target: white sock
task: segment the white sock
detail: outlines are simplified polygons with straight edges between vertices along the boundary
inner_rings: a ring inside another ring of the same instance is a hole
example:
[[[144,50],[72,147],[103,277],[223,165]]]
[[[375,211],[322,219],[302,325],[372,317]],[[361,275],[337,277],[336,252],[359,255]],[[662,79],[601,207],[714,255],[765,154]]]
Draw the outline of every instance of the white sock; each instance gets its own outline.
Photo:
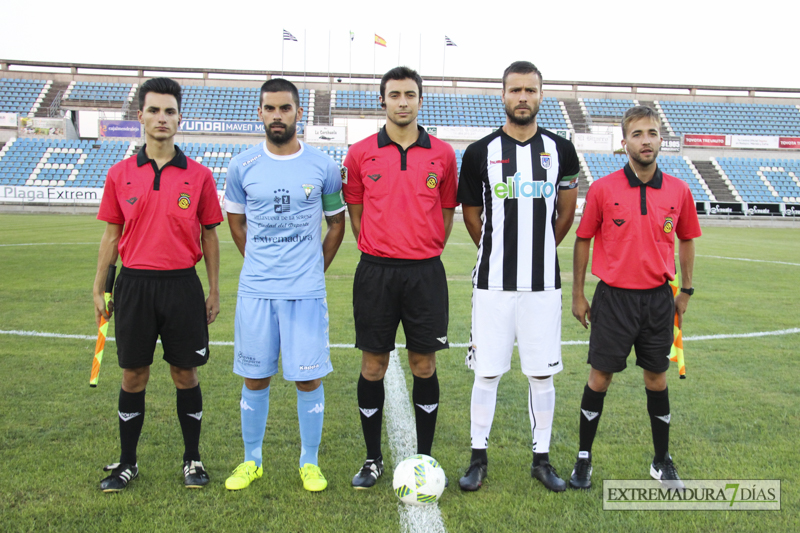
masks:
[[[538,379],[529,376],[529,400],[528,404],[532,433],[534,453],[548,453],[551,439],[555,402],[555,390],[552,376],[544,379]]]
[[[490,378],[481,377],[476,375],[473,386],[471,401],[471,447],[474,449],[484,449],[488,448],[488,439],[491,429],[495,412],[498,386],[501,376]]]

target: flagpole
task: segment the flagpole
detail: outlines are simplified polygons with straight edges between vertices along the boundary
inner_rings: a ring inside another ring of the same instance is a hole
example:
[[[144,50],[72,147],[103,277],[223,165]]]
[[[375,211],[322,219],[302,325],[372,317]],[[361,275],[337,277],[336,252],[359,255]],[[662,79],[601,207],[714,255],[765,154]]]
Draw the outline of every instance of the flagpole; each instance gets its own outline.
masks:
[[[401,58],[400,54],[401,46],[401,38],[402,34],[400,33],[398,37],[398,60],[397,64],[398,66],[401,65]]]
[[[284,72],[284,54],[285,38],[283,32],[282,35],[282,54],[281,71],[281,75],[283,78]]]
[[[418,69],[421,76],[422,69],[421,71],[422,61],[422,35],[420,32],[419,49],[419,64]]]
[[[332,79],[330,65],[330,61],[331,55],[330,51],[331,45],[331,30],[329,30],[328,56],[328,68],[327,66],[329,81],[329,91],[331,90],[332,86]]]
[[[373,42],[373,86],[375,82],[375,72],[376,72],[375,68],[375,64],[376,60],[375,61],[376,53],[376,44],[377,43]]]
[[[352,46],[353,36],[351,30],[349,37],[350,37],[349,42],[349,65],[348,86],[348,90],[352,90]]]
[[[443,67],[442,84],[443,89],[445,85],[445,69],[446,51],[447,45],[445,40],[443,52]]]
[[[306,87],[306,51],[307,31],[308,30],[304,29],[304,64],[303,85],[303,89],[307,88]]]

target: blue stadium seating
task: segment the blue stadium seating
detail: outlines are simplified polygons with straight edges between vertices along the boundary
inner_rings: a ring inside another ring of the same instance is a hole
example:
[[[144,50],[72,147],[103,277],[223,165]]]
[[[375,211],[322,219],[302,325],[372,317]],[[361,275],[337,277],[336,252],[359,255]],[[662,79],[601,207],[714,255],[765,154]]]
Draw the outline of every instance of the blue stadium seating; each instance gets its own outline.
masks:
[[[35,112],[37,108],[36,104],[47,84],[45,80],[14,79],[6,78],[0,78],[0,112],[7,113],[14,113],[26,116]]]
[[[233,121],[259,121],[257,111],[259,103],[260,88],[224,87],[185,85],[182,89],[182,113],[184,119],[224,120]],[[313,111],[309,105],[311,91],[307,89],[299,89],[300,97],[300,104],[305,110],[303,123],[309,116],[309,112]]]
[[[586,111],[591,117],[606,118],[616,118],[621,119],[627,109],[634,106],[635,102],[629,99],[608,99],[582,98]]]
[[[725,134],[777,136],[781,135],[800,136],[800,110],[795,106],[787,105],[717,103],[659,101],[658,104],[662,109],[669,124],[676,135],[687,134]]]
[[[113,103],[120,103],[132,100],[137,85],[129,83],[125,84],[121,83],[89,82],[81,82],[73,82],[65,92],[63,99],[68,100],[78,100],[97,101]]]
[[[728,179],[730,191],[738,196],[741,201],[748,202],[775,202],[794,203],[800,201],[800,160],[794,159],[719,157],[712,160],[716,167],[724,173],[724,179]]]
[[[476,95],[441,93],[423,93],[423,104],[419,114],[419,123],[428,126],[500,127],[505,121],[505,113],[502,102],[498,96],[490,95]],[[342,111],[365,110],[380,111],[377,91],[343,91],[335,91],[335,98],[332,98],[332,109]],[[567,123],[557,98],[545,97],[539,110],[538,124],[548,129],[567,129]]]
[[[659,168],[664,172],[681,179],[687,183],[696,201],[704,201],[713,200],[704,186],[704,183],[699,176],[695,174],[687,161],[681,156],[660,155],[658,159]],[[628,161],[627,156],[619,154],[606,154],[589,153],[581,155],[585,161],[589,171],[590,182],[603,177],[622,168]]]

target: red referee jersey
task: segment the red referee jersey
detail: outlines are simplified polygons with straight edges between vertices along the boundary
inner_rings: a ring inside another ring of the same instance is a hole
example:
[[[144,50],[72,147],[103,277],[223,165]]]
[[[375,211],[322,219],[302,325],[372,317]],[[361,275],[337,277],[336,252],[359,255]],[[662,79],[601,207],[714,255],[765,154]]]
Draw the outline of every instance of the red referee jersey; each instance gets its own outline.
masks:
[[[442,209],[457,207],[457,165],[454,151],[450,145],[428,134],[421,126],[417,141],[405,150],[390,139],[384,126],[380,132],[350,146],[342,171],[344,199],[349,204],[363,204],[363,209],[358,244],[359,250],[370,255],[401,259],[425,259],[441,255],[444,247],[445,237]]]
[[[687,184],[681,180],[657,170],[652,180],[645,185],[638,179],[628,164],[620,170],[593,182],[588,192],[577,236],[586,239],[594,238],[591,272],[610,286],[629,289],[649,289],[662,285],[675,277],[676,267],[674,252],[674,237],[685,240],[702,236],[693,196]]]
[[[123,265],[129,268],[152,270],[173,270],[193,267],[202,257],[200,240],[201,225],[212,226],[221,223],[223,218],[211,170],[190,159],[176,146],[174,158],[160,169],[147,156],[143,146],[137,156],[123,160],[109,169],[97,219],[125,226],[118,246]]]

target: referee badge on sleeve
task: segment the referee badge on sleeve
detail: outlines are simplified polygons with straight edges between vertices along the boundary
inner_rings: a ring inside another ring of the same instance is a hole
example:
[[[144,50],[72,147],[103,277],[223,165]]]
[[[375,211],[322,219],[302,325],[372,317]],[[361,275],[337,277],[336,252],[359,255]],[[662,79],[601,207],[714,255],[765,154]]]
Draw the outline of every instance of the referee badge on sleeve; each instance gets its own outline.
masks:
[[[343,165],[340,170],[341,179],[343,184],[347,184],[348,182],[348,171],[347,167]]]

